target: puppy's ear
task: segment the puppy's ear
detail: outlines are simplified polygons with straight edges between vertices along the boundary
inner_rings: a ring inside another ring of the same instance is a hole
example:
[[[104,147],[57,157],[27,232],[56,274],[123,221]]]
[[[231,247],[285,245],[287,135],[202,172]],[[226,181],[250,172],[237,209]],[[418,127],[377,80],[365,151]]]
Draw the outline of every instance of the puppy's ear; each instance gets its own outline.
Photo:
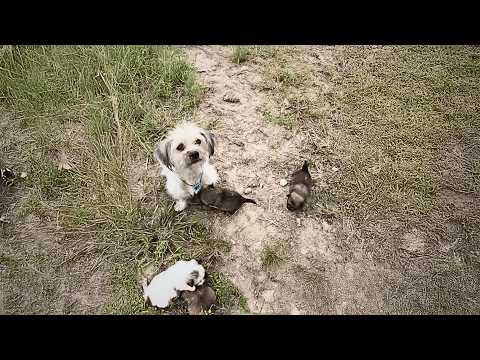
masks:
[[[213,156],[215,148],[216,142],[216,140],[214,134],[209,131],[205,130],[204,129],[201,133],[202,136],[204,137],[209,149],[210,158],[212,156]]]
[[[199,275],[199,271],[195,270],[193,270],[190,274],[190,276],[191,278],[196,280],[197,278],[198,280]]]
[[[172,140],[167,141],[166,139],[162,141],[155,147],[154,154],[155,159],[160,162],[164,165],[169,169],[172,170],[173,165],[171,163],[169,154],[170,154]]]
[[[302,167],[302,171],[307,172],[308,172],[308,166],[309,166],[307,161],[305,160]]]

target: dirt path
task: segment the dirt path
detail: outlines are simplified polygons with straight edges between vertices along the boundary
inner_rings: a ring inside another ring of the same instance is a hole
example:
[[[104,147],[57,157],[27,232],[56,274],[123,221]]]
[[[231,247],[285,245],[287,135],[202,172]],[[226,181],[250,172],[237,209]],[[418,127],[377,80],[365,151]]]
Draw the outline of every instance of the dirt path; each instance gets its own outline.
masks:
[[[373,264],[359,256],[346,258],[343,253],[336,245],[335,237],[336,227],[323,219],[315,217],[307,212],[294,215],[286,209],[286,195],[289,188],[280,186],[280,180],[302,163],[302,156],[300,152],[303,135],[266,122],[258,110],[267,100],[257,88],[260,77],[253,64],[242,66],[233,64],[229,58],[232,48],[216,46],[188,47],[186,51],[189,59],[198,69],[202,83],[210,89],[195,118],[201,121],[217,119],[215,133],[219,139],[214,162],[219,171],[223,185],[241,192],[250,187],[250,196],[257,200],[258,206],[247,204],[232,217],[218,216],[215,221],[217,230],[234,244],[222,271],[227,274],[247,299],[250,310],[255,313],[314,314],[322,313],[381,312],[382,302],[381,291],[375,292],[376,282],[372,270]],[[286,250],[288,261],[272,269],[263,268],[260,258],[261,251],[267,246],[280,245]],[[322,182],[322,166],[318,165],[311,173],[318,183]],[[223,101],[226,93],[240,100],[236,103]],[[278,164],[282,164],[282,170],[278,170]]]

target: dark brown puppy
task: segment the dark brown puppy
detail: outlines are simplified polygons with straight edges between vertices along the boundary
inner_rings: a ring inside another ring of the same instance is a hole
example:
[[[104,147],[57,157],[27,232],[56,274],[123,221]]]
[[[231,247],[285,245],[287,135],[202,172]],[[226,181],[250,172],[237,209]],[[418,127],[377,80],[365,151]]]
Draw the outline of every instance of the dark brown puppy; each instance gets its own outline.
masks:
[[[184,291],[182,294],[182,298],[187,302],[188,306],[188,310],[190,315],[197,315],[204,311],[208,311],[216,302],[216,296],[214,290],[208,286],[202,285],[192,292],[188,291]]]
[[[308,170],[308,164],[306,160],[301,169],[293,173],[291,178],[289,190],[289,194],[287,196],[287,206],[288,210],[293,211],[303,209],[305,203],[310,194],[313,183],[311,176]]]
[[[256,204],[255,200],[251,199],[245,198],[238,193],[237,192],[225,189],[209,187],[209,188],[204,189],[200,192],[199,196],[201,203],[212,208],[213,208],[230,213],[234,213],[236,211],[245,203],[251,203]]]

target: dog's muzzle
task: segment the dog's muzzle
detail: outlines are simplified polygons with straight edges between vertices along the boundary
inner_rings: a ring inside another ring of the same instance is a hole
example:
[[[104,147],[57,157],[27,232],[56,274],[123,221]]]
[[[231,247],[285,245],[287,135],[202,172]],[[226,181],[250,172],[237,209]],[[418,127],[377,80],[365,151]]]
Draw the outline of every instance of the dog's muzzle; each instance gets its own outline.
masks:
[[[186,153],[191,164],[193,164],[201,160],[200,157],[199,152],[197,151],[190,151]]]

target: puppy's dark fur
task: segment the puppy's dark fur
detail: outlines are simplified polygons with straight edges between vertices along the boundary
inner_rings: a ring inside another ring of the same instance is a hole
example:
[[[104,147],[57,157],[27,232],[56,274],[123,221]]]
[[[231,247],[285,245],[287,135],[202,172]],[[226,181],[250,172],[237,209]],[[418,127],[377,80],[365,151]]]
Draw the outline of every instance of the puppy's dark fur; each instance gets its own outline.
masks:
[[[200,191],[199,198],[202,204],[225,212],[232,213],[236,211],[245,203],[251,203],[256,204],[255,200],[246,198],[242,196],[237,192],[225,189],[209,187]]]
[[[214,290],[208,286],[202,285],[192,292],[186,291],[182,293],[182,298],[187,302],[189,314],[194,315],[199,315],[202,311],[209,310],[216,302],[216,296]]]
[[[302,169],[295,171],[292,175],[290,183],[289,192],[287,196],[287,206],[288,210],[293,211],[300,210],[304,208],[305,203],[307,199],[310,195],[313,183],[311,176],[308,169],[308,164],[306,160],[302,167]]]

